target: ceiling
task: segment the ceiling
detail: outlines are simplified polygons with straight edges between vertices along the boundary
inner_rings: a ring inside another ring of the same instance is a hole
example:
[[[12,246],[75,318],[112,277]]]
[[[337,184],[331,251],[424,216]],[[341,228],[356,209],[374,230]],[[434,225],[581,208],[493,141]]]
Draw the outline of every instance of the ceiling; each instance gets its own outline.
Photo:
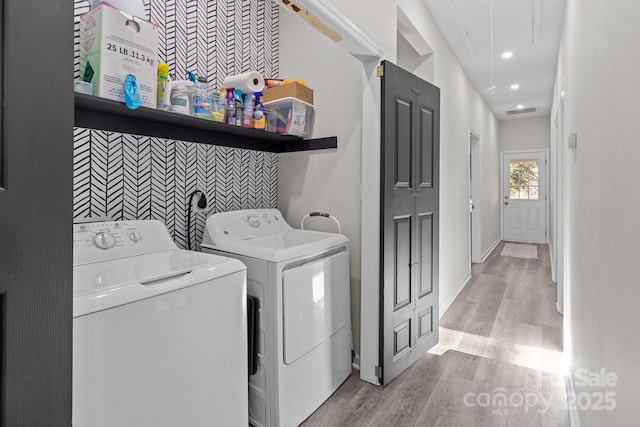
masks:
[[[550,114],[559,43],[562,28],[565,0],[424,0],[426,4],[470,78],[499,120],[540,116]],[[505,59],[501,55],[508,50],[514,55]],[[519,84],[519,89],[510,89],[513,84]]]

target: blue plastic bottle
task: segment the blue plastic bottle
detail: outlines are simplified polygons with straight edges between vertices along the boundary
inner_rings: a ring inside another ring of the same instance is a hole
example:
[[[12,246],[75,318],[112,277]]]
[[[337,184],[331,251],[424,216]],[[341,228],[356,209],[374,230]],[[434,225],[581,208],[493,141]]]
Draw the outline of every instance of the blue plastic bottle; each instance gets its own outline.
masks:
[[[266,121],[265,117],[264,106],[261,100],[262,95],[263,96],[262,92],[254,92],[254,98],[255,100],[254,105],[253,116],[251,122],[251,127],[255,129],[265,129],[266,125]]]

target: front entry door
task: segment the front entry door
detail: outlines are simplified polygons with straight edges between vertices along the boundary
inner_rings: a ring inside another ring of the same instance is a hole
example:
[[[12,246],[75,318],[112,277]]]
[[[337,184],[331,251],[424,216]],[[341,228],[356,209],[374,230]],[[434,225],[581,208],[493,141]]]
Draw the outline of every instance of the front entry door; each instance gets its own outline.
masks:
[[[508,241],[546,244],[546,151],[522,152],[503,153],[502,183],[503,193],[503,240]]]
[[[439,113],[440,89],[387,61],[383,61],[382,94],[383,118],[381,164],[381,307],[380,368],[378,376],[382,384],[388,383],[438,342],[439,307],[438,302],[438,267],[439,193]]]

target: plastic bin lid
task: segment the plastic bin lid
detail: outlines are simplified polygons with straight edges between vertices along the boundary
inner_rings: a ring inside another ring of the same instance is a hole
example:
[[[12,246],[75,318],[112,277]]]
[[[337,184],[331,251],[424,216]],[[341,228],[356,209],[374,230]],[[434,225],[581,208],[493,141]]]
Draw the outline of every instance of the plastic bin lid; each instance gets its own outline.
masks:
[[[284,97],[286,98],[282,98],[262,103],[265,107],[274,104],[279,103],[283,101],[296,101],[306,105],[312,108],[313,108],[313,105],[294,97]]]

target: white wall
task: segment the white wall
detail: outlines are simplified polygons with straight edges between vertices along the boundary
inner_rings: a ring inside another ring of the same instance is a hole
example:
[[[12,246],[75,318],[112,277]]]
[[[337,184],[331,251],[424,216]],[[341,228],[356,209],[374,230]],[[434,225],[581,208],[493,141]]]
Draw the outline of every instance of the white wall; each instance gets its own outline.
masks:
[[[636,331],[640,321],[640,288],[638,276],[638,258],[640,254],[640,195],[635,188],[640,154],[638,131],[640,80],[640,38],[637,34],[637,18],[640,14],[640,2],[630,1],[602,2],[598,1],[568,0],[556,82],[554,106],[558,105],[560,94],[565,92],[565,145],[567,133],[577,132],[578,146],[576,151],[565,151],[565,158],[567,206],[566,210],[565,295],[565,348],[570,370],[585,368],[594,373],[603,368],[618,375],[617,387],[606,389],[616,393],[616,411],[585,410],[580,415],[582,427],[609,425],[637,425],[640,370],[638,359],[640,344]],[[581,388],[577,392],[592,393],[603,389]]]
[[[360,63],[302,21],[288,13],[281,12],[280,35],[280,76],[304,78],[314,90],[316,115],[315,137],[338,135],[338,150],[330,152],[304,153],[281,155],[279,165],[279,205],[287,219],[296,224],[305,212],[318,209],[331,211],[344,223],[344,231],[351,240],[353,315],[355,348],[359,350],[360,238],[361,150],[369,150],[368,141],[361,142],[362,98],[363,67]],[[434,50],[434,76],[417,74],[441,87],[441,151],[440,292],[441,302],[451,298],[470,275],[468,218],[469,170],[469,133],[472,129],[481,136],[483,199],[482,248],[486,251],[499,235],[499,152],[497,139],[498,121],[471,83],[421,0],[401,1],[406,13],[423,32],[424,37]],[[395,62],[397,42],[396,21],[397,1],[333,0],[333,4],[379,43],[385,51],[385,58]],[[362,286],[378,286],[377,283],[367,283]],[[376,264],[364,268],[379,268]]]
[[[498,138],[501,151],[511,151],[541,149],[544,150],[550,150],[550,135],[549,131],[550,123],[550,116],[541,116],[543,117],[522,118],[518,119],[506,120],[499,122],[499,129]]]

